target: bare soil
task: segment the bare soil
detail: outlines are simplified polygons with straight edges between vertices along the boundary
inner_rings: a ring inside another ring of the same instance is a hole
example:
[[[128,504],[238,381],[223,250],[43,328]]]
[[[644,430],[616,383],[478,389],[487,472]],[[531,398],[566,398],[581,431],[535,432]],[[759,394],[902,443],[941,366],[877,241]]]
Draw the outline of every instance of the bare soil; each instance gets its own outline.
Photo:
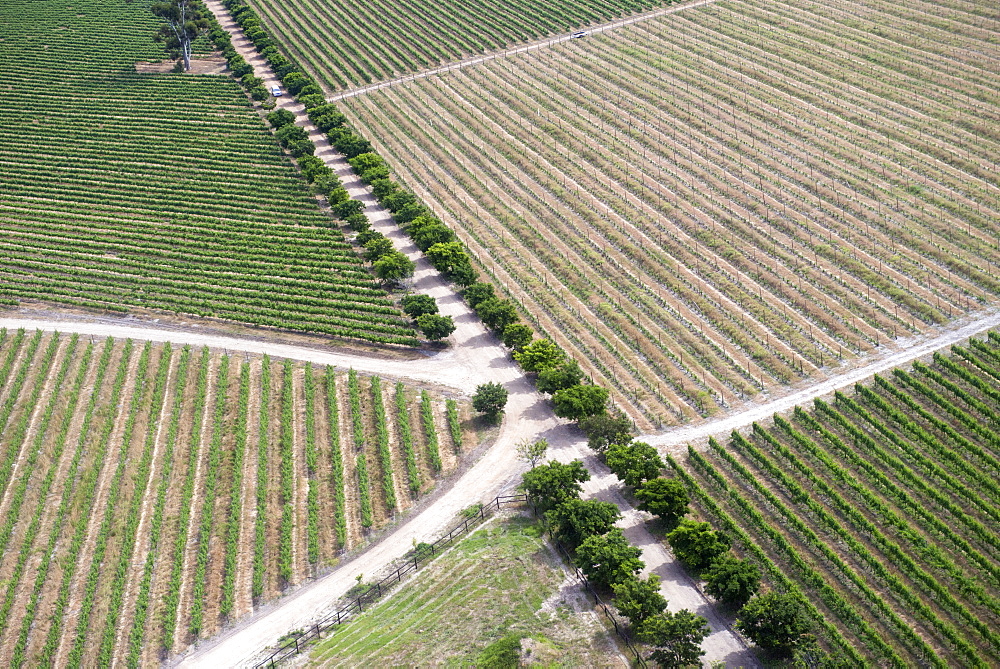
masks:
[[[229,73],[226,59],[221,55],[215,55],[199,58],[192,58],[190,62],[191,68],[186,74],[203,75],[225,75]],[[177,61],[166,61],[154,62],[140,61],[135,64],[136,73],[145,74],[169,73],[174,71]]]

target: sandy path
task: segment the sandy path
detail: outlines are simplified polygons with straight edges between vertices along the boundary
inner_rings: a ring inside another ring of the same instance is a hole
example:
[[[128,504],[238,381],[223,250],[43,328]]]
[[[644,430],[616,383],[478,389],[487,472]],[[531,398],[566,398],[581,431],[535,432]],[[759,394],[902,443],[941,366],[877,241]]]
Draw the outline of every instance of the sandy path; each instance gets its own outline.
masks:
[[[547,437],[551,443],[561,443],[565,446],[549,450],[551,455],[564,462],[576,459],[582,460],[593,477],[583,484],[584,496],[616,504],[621,509],[623,517],[618,524],[631,544],[642,549],[642,559],[646,565],[642,575],[657,574],[661,579],[661,592],[668,602],[668,609],[674,612],[687,609],[706,618],[711,632],[703,643],[704,654],[703,663],[707,665],[720,662],[729,667],[757,667],[759,663],[747,643],[729,627],[728,623],[712,602],[705,597],[697,587],[697,583],[668,551],[661,537],[654,536],[646,524],[653,516],[635,509],[624,496],[621,482],[583,441],[575,436],[577,429],[568,425],[560,425]]]
[[[760,395],[757,400],[735,408],[725,416],[696,425],[674,428],[658,434],[642,436],[641,440],[670,451],[689,443],[702,442],[714,435],[724,435],[800,405],[808,404],[815,398],[852,386],[873,376],[903,365],[993,328],[1000,327],[1000,309],[993,308],[987,311],[975,313],[928,334],[909,338],[902,338],[881,347],[880,351],[855,360],[849,364],[831,369],[825,379],[809,381],[793,387],[776,397],[773,389]]]
[[[556,37],[546,38],[516,47],[501,50],[482,56],[475,56],[455,61],[443,66],[427,69],[411,74],[330,95],[326,99],[331,102],[361,95],[384,88],[454,70],[501,58],[542,49],[574,39],[570,33]],[[624,27],[643,21],[712,3],[717,0],[698,0],[683,5],[661,8],[626,18],[586,27],[584,31],[590,35]]]
[[[476,500],[486,500],[516,482],[524,465],[517,461],[513,446],[525,439],[547,438],[558,459],[583,458],[595,477],[586,486],[587,494],[617,503],[623,510],[622,524],[630,541],[643,548],[647,570],[660,574],[672,609],[687,608],[707,617],[714,632],[705,645],[708,661],[753,665],[754,660],[677,563],[645,527],[646,515],[634,510],[622,496],[617,480],[596,460],[575,428],[560,421],[503,349],[445,281],[435,272],[351,172],[342,157],[336,155],[322,136],[306,122],[301,105],[282,97],[279,105],[296,113],[316,144],[317,155],[337,170],[351,195],[365,202],[372,224],[418,263],[411,288],[437,298],[443,314],[454,316],[457,327],[450,350],[415,361],[382,360],[311,347],[278,344],[162,328],[7,318],[0,319],[0,327],[23,327],[201,345],[309,361],[391,378],[405,378],[450,386],[468,393],[485,380],[503,383],[511,394],[504,423],[496,442],[467,471],[438,491],[426,507],[368,548],[344,560],[337,570],[260,609],[233,629],[203,643],[170,664],[185,666],[238,666],[246,664],[288,630],[299,628],[325,613],[335,599],[352,586],[358,573],[371,574],[410,549],[413,538],[431,538],[452,524],[455,514]],[[890,351],[851,368],[839,368],[827,379],[772,400],[750,405],[722,419],[643,438],[662,447],[702,439],[711,434],[723,433],[906,362],[1000,324],[1000,313],[993,311],[947,329],[936,336],[897,342]],[[234,44],[270,86],[278,81],[249,47],[218,2],[210,1],[208,5],[234,37]],[[712,2],[704,0],[593,28],[593,33],[665,13]],[[549,41],[520,48],[523,52],[555,42]]]

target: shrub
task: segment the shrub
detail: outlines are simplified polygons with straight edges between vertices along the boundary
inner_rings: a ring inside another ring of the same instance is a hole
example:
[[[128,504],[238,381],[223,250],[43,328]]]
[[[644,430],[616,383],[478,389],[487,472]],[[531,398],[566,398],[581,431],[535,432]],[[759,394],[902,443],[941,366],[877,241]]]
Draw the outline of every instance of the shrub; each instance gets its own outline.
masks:
[[[606,452],[606,463],[611,470],[626,486],[635,487],[646,481],[656,478],[665,466],[656,449],[648,444],[641,442],[632,442],[628,444],[612,444]]]
[[[513,353],[514,358],[526,372],[539,372],[560,365],[566,358],[566,353],[549,339],[538,339],[525,346],[521,351]]]
[[[667,539],[675,555],[687,568],[698,571],[707,567],[731,547],[731,539],[726,535],[713,529],[709,523],[696,521],[689,519],[682,519],[675,528],[667,534]]]
[[[516,352],[521,350],[531,342],[533,338],[533,332],[529,326],[519,323],[513,323],[505,327],[501,335],[501,340],[504,345]],[[487,284],[473,284],[473,286],[480,285],[489,285]],[[492,292],[492,286],[490,288]]]
[[[564,360],[560,365],[541,370],[536,380],[536,387],[541,392],[549,394],[580,384],[583,379],[583,373],[576,361],[572,360]],[[516,326],[512,325],[505,330],[504,337],[509,329]]]
[[[490,420],[496,420],[503,411],[506,405],[508,398],[508,391],[501,385],[497,383],[490,382],[479,385],[473,397],[473,408],[477,411],[485,414]]]
[[[614,603],[619,612],[630,620],[633,627],[637,627],[645,620],[659,614],[663,613],[667,605],[667,601],[660,593],[660,577],[655,574],[650,574],[647,580],[637,578],[627,579],[612,586],[614,593]]]
[[[598,453],[604,453],[611,443],[625,443],[631,440],[634,429],[633,422],[618,410],[585,417],[580,419],[578,425],[583,432],[588,436],[588,446]]]
[[[522,478],[522,487],[540,513],[554,508],[558,505],[569,500],[578,498],[579,494],[582,489],[581,483],[590,480],[590,474],[579,460],[564,464],[552,459],[549,463],[535,467],[524,474]]]
[[[687,514],[690,501],[687,491],[683,484],[677,479],[654,478],[648,480],[635,491],[635,496],[640,502],[638,508],[658,516],[672,529],[683,516]]]
[[[296,117],[293,113],[285,109],[280,109],[269,113],[266,118],[270,125],[275,129],[279,129],[290,124],[294,124]]]
[[[449,336],[455,331],[456,327],[451,316],[445,316],[434,314],[424,314],[417,317],[416,322],[418,327],[425,337],[432,341],[436,341]]]
[[[554,410],[557,416],[570,419],[578,419],[599,414],[604,412],[609,393],[606,389],[597,386],[587,385],[579,385],[557,391],[553,396]]]
[[[736,622],[736,628],[762,648],[784,654],[789,654],[798,646],[811,643],[815,637],[811,634],[812,622],[800,598],[793,594],[771,592],[753,597],[742,609]]]
[[[645,565],[640,559],[642,550],[631,545],[617,526],[603,535],[590,536],[581,543],[576,552],[576,564],[593,583],[600,587],[610,587],[634,577]]]
[[[723,555],[713,562],[703,575],[706,582],[706,592],[718,601],[735,606],[742,606],[756,593],[759,587],[761,576],[759,568],[753,563],[739,559],[731,555]]]
[[[432,296],[424,294],[415,294],[405,296],[401,302],[402,310],[409,316],[415,319],[424,314],[434,314],[438,313],[439,309],[435,299]]]

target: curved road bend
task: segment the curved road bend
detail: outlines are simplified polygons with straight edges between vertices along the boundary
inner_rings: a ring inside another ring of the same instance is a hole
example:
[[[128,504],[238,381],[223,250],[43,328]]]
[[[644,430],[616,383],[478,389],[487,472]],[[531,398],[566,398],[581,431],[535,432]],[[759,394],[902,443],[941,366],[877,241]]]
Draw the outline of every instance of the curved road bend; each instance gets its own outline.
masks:
[[[349,367],[370,373],[444,384],[468,393],[484,380],[504,383],[511,395],[498,441],[474,465],[437,495],[433,502],[359,554],[350,557],[333,572],[264,607],[220,635],[205,641],[170,663],[185,666],[239,666],[247,664],[282,635],[323,615],[337,598],[354,585],[357,573],[373,573],[405,553],[412,545],[412,540],[432,537],[448,527],[457,512],[474,501],[490,499],[524,469],[515,454],[515,445],[525,439],[548,438],[554,456],[561,460],[583,459],[594,477],[584,486],[587,494],[619,504],[624,516],[621,524],[630,540],[642,548],[647,570],[661,574],[663,592],[673,610],[686,607],[708,618],[713,632],[704,645],[706,662],[724,662],[730,666],[755,666],[757,662],[740,637],[733,632],[645,524],[648,516],[634,509],[622,495],[617,481],[588,448],[576,429],[560,421],[504,350],[442,277],[426,261],[325,140],[309,122],[301,105],[282,97],[279,105],[292,111],[317,145],[317,154],[336,170],[353,196],[366,202],[373,225],[418,263],[412,289],[435,296],[443,313],[454,317],[457,325],[451,351],[415,361],[386,361],[319,349],[148,327],[135,327],[65,321],[0,318],[0,327],[24,327],[209,346]],[[838,374],[795,393],[709,423],[642,438],[663,447],[700,439],[710,434],[726,432],[913,359],[1000,324],[1000,315],[995,311],[933,337],[927,337],[871,364]],[[206,3],[233,37],[233,43],[269,86],[280,83],[217,0]],[[590,29],[595,32],[713,1],[705,0],[654,12]],[[521,48],[540,48],[551,41]]]

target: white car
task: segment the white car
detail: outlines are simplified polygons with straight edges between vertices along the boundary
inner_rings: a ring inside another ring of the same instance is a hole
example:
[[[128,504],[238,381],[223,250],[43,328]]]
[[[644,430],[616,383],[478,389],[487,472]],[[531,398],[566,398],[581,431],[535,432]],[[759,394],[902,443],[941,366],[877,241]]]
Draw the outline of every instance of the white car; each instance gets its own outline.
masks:
[[[283,95],[281,88],[276,85],[271,87],[271,93],[273,97],[279,97]]]
[[[588,31],[577,31],[573,33],[572,33],[570,38],[575,39],[584,37],[588,35]]]

